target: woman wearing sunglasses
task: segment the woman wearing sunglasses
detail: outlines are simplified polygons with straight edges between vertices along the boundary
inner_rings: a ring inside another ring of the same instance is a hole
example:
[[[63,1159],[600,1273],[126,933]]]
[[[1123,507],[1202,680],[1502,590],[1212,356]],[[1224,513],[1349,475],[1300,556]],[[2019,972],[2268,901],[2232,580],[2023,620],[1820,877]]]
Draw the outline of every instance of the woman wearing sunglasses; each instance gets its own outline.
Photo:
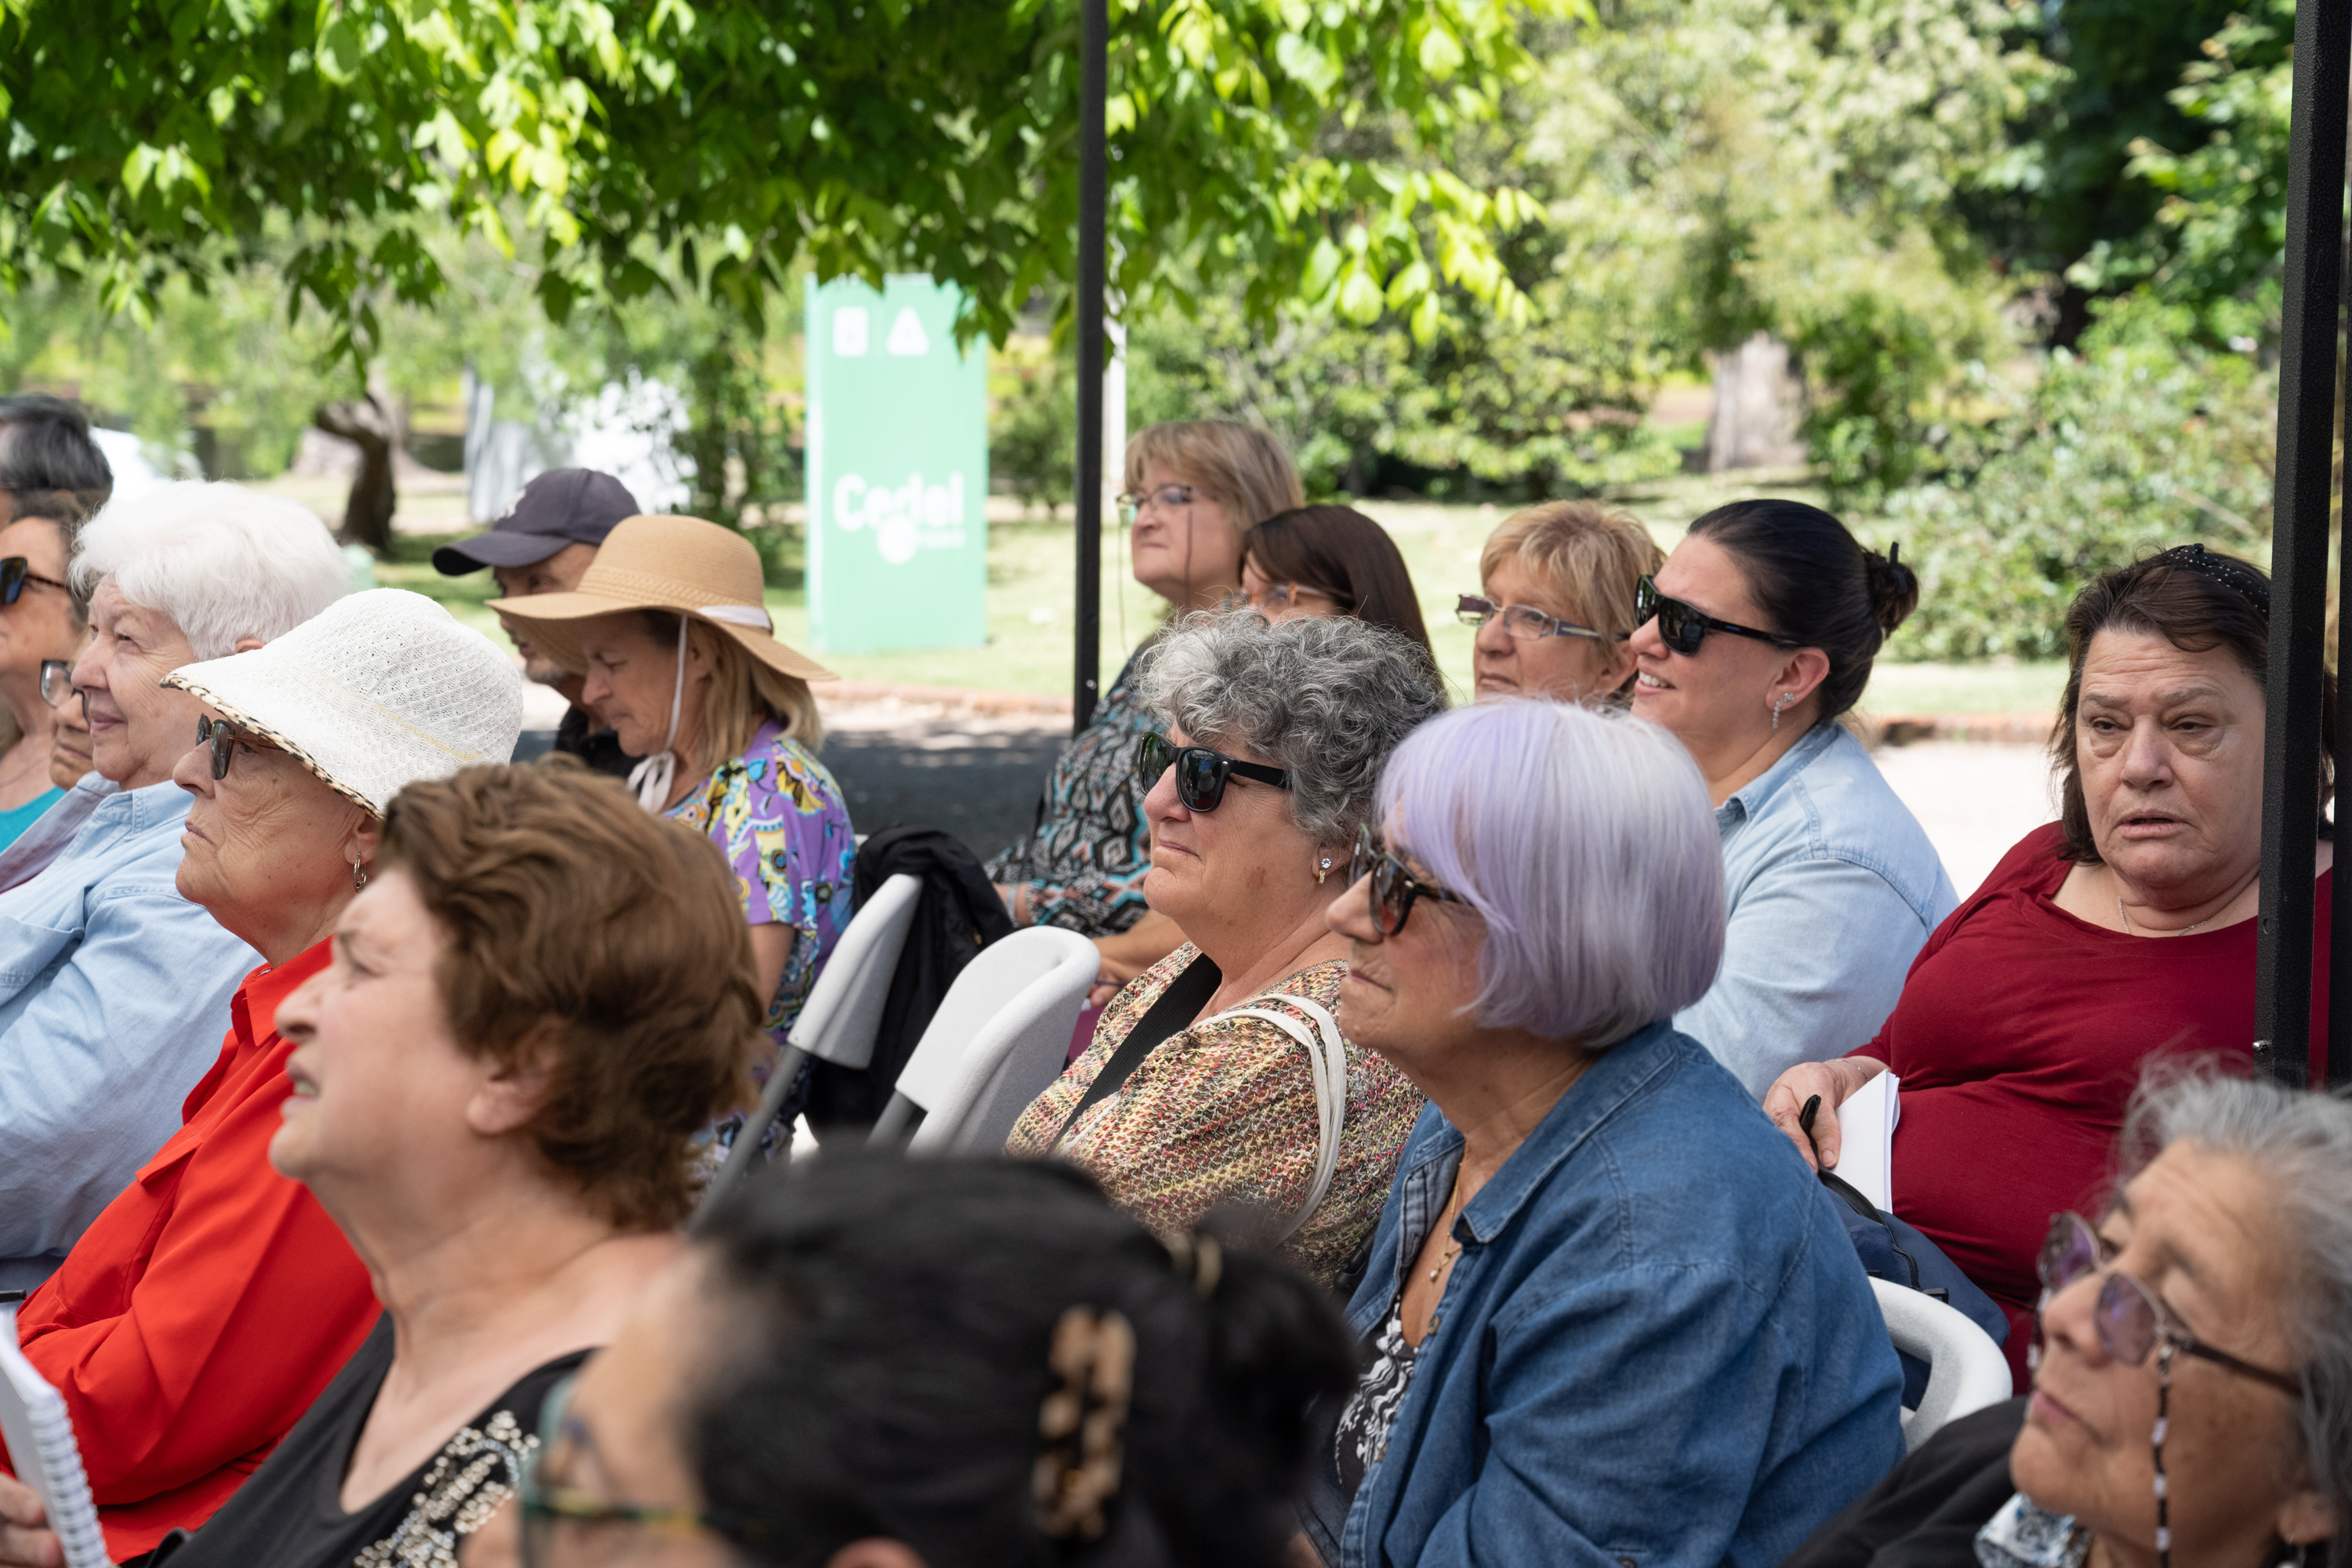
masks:
[[[1582,500],[1542,504],[1507,518],[1486,542],[1480,555],[1480,594],[1460,595],[1455,612],[1461,623],[1475,627],[1474,665],[1477,699],[1539,695],[1566,702],[1591,700],[1623,704],[1633,679],[1633,658],[1627,642],[1633,629],[1636,584],[1643,574],[1656,572],[1664,557],[1643,523],[1628,512]]]
[[[5,849],[47,810],[80,775],[61,783],[52,777],[54,715],[60,700],[74,700],[51,668],[69,665],[79,650],[87,625],[87,606],[67,584],[67,566],[83,519],[68,492],[47,492],[43,510],[20,506],[0,532],[0,849]]]
[[[1326,1409],[1328,1443],[1313,1458],[1301,1524],[1325,1564],[1636,1563],[1646,1568],[1773,1563],[1901,1456],[1899,1363],[1828,1193],[1784,1149],[1735,1080],[1670,1018],[1706,989],[1721,952],[1725,894],[1701,778],[1671,738],[1615,712],[1523,700],[1481,704],[1423,725],[1390,759],[1357,880],[1328,917],[1349,947],[1338,1012],[1349,1037],[1391,1064],[1430,1099],[1403,1153],[1348,1315],[1370,1349],[1358,1389]]]
[[[1762,500],[1732,503],[1700,517],[1664,566],[1636,586],[1633,711],[1675,733],[1698,764],[1716,810],[1729,902],[1723,969],[1706,996],[1676,1016],[1676,1026],[1705,1043],[1759,1099],[1790,1066],[1871,1038],[1893,1008],[1912,958],[1958,900],[1929,838],[1840,720],[1864,693],[1879,647],[1916,604],[1917,580],[1898,560],[1864,549],[1834,517],[1798,501]]]
[[[1852,1568],[1895,1563],[1934,1568],[2248,1568],[2321,1563],[2352,1516],[2352,1102],[2202,1068],[2151,1071],[2135,1100],[2124,1133],[2125,1178],[2097,1221],[2062,1212],[2051,1223],[2040,1253],[2039,1345],[2030,1394],[1952,1423],[1789,1559],[1786,1568]]]
[[[1394,1070],[1349,1044],[1330,1014],[1345,968],[1345,945],[1326,925],[1326,910],[1345,890],[1354,834],[1370,816],[1373,784],[1394,745],[1445,706],[1434,668],[1420,647],[1384,628],[1348,617],[1267,622],[1251,612],[1190,618],[1161,638],[1144,671],[1143,697],[1162,727],[1139,742],[1136,765],[1152,826],[1151,869],[1143,885],[1154,910],[1172,918],[1189,940],[1126,986],[1104,1011],[1087,1050],[1024,1113],[1007,1144],[1016,1156],[1064,1158],[1087,1169],[1123,1207],[1165,1236],[1230,1203],[1258,1209],[1284,1256],[1327,1286],[1339,1280],[1370,1230],[1419,1099]]]

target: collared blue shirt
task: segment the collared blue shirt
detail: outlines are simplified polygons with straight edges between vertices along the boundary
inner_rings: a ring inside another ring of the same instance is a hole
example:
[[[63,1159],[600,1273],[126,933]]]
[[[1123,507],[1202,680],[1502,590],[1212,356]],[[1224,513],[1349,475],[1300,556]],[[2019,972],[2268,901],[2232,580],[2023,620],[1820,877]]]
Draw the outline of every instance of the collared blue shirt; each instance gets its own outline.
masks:
[[[228,1000],[261,956],[176,891],[181,831],[192,797],[169,780],[126,793],[93,775],[85,779],[10,848],[55,853],[41,869],[0,894],[0,1289],[31,1289],[54,1271],[73,1242],[180,1125],[182,1103],[217,1057],[228,1023]],[[44,829],[86,809],[86,817],[60,847]]]
[[[1869,1284],[1828,1196],[1790,1144],[1700,1045],[1660,1021],[1601,1055],[1457,1216],[1452,1236],[1462,1245],[1386,1441],[1350,1505],[1340,1503],[1329,1447],[1313,1453],[1302,1523],[1332,1568],[1443,1568],[1476,1563],[1554,1568],[1769,1568],[1902,1457],[1899,1364]],[[1450,1195],[1464,1139],[1431,1105],[1406,1146],[1349,1319],[1360,1334],[1382,1322]]]
[[[1851,733],[1834,723],[1818,726],[1758,778],[1726,800],[1716,813],[1724,858],[1728,920],[1722,966],[1708,994],[1673,1019],[1676,1027],[1703,1042],[1758,1100],[1790,1066],[1845,1055],[1873,1039],[1895,1005],[1912,962],[1930,933],[1958,904],[1957,895],[1927,834]]]

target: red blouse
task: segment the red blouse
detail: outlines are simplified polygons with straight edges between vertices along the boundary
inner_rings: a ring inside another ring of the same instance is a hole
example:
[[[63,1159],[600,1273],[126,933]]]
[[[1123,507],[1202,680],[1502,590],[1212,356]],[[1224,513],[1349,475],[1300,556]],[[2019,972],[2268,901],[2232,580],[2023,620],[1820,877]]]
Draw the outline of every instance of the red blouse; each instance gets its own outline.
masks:
[[[1936,1241],[2011,1317],[2007,1352],[2021,1391],[2039,1289],[2034,1264],[2053,1214],[2070,1207],[2095,1215],[2115,1166],[2117,1134],[2143,1059],[2153,1053],[2212,1053],[2251,1061],[2257,921],[2172,938],[2138,938],[2078,921],[2051,902],[2073,864],[2058,858],[2062,829],[2054,822],[2026,837],[1931,936],[1912,965],[1899,1002],[1876,1039],[1853,1054],[1879,1058],[1900,1076],[1898,1126],[1892,1150],[1895,1212]],[[2325,1078],[2332,870],[2318,880],[2311,1070],[2315,1083]]]
[[[66,1400],[114,1561],[145,1554],[173,1527],[198,1527],[255,1469],[365,1339],[380,1312],[367,1273],[338,1228],[303,1186],[275,1173],[266,1158],[289,1088],[284,1064],[294,1047],[273,1029],[278,1005],[328,962],[331,945],[325,941],[276,970],[255,970],[232,999],[232,1025],[217,1063],[184,1102],[184,1125],[72,1247],[62,1267],[23,1305],[18,1324],[24,1353]]]

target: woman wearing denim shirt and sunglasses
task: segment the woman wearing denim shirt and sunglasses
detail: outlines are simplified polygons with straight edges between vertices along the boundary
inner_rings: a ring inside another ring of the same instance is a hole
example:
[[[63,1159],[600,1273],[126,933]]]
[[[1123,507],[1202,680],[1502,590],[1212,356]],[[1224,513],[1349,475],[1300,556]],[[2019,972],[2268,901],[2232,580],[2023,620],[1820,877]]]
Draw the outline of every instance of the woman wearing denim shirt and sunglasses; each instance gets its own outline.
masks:
[[[1226,1204],[1259,1209],[1284,1256],[1327,1287],[1340,1279],[1370,1231],[1420,1099],[1394,1069],[1349,1045],[1332,1016],[1346,947],[1328,928],[1324,913],[1348,885],[1350,849],[1386,756],[1412,729],[1445,708],[1435,666],[1423,648],[1391,630],[1349,617],[1305,617],[1272,624],[1247,610],[1189,619],[1162,637],[1144,668],[1143,699],[1161,727],[1139,744],[1138,771],[1151,826],[1150,870],[1142,887],[1155,911],[1172,917],[1189,940],[1126,985],[1106,1008],[1087,1049],[1023,1114],[1007,1143],[1015,1156],[1065,1158],[1090,1172],[1114,1201],[1162,1237],[1181,1232]]]
[[[1738,1083],[1671,1016],[1706,989],[1723,946],[1723,878],[1700,777],[1672,739],[1622,714],[1518,700],[1475,705],[1427,724],[1397,749],[1382,776],[1368,873],[1331,907],[1330,924],[1349,941],[1339,1015],[1350,1037],[1402,1071],[1431,1100],[1405,1149],[1348,1317],[1371,1348],[1358,1389],[1328,1406],[1300,1512],[1308,1542],[1329,1567],[1633,1563],[1642,1568],[1771,1564],[1901,1456],[1900,1371],[1880,1312],[1826,1190],[1780,1149]]]
[[[2096,1221],[2068,1212],[2054,1216],[2040,1255],[2039,1339],[2031,1394],[1951,1423],[1788,1559],[1784,1568],[2250,1568],[2321,1563],[2352,1515],[2352,1103],[2178,1059],[2151,1064],[2133,1101],[2121,1141],[2123,1179]]]
[[[1676,1026],[1706,1044],[1759,1100],[1790,1066],[1870,1041],[1894,1007],[1913,958],[1958,900],[1933,844],[1840,719],[1862,695],[1881,644],[1917,603],[1917,579],[1895,559],[1864,549],[1834,517],[1800,501],[1763,500],[1734,502],[1700,517],[1664,566],[1637,588],[1633,712],[1674,732],[1697,763],[1716,810],[1730,909],[1722,969],[1708,994],[1676,1016]]]

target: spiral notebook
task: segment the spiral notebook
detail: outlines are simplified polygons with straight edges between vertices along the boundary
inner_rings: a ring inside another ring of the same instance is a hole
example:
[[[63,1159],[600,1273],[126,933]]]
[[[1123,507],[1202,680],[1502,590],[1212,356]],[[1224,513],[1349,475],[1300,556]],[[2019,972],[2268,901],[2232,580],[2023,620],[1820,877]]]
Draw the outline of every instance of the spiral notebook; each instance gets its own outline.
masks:
[[[16,1308],[0,1308],[0,1432],[18,1479],[42,1497],[50,1524],[62,1541],[67,1568],[109,1568],[110,1559],[66,1405],[60,1394],[37,1372],[18,1348]]]

